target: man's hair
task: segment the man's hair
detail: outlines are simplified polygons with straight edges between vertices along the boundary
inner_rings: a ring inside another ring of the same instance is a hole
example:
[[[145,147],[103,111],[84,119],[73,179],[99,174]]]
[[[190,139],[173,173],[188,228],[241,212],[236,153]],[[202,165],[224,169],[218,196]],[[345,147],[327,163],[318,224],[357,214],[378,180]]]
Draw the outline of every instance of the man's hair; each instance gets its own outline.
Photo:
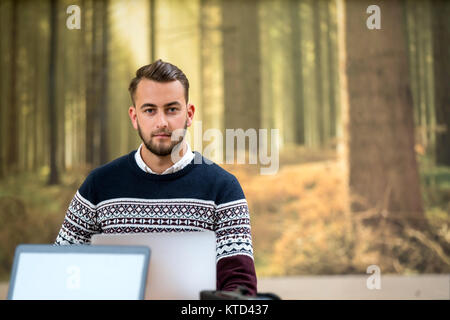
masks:
[[[135,100],[134,98],[137,87],[141,79],[145,78],[151,80],[159,82],[169,82],[177,80],[183,85],[185,91],[185,95],[186,103],[188,102],[189,81],[184,73],[176,66],[158,59],[158,60],[150,64],[140,67],[136,72],[136,77],[132,79],[128,89],[130,93],[131,99],[135,106]]]

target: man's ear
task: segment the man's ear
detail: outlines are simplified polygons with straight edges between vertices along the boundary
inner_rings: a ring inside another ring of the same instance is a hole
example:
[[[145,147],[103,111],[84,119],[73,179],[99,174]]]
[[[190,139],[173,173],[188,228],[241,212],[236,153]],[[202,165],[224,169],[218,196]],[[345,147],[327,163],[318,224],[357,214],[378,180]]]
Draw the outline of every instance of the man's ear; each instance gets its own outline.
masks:
[[[137,117],[136,108],[134,106],[130,106],[128,112],[131,122],[135,130],[138,130],[137,121]]]
[[[188,127],[191,126],[193,119],[195,111],[195,106],[192,104],[188,104],[187,107],[187,125]]]

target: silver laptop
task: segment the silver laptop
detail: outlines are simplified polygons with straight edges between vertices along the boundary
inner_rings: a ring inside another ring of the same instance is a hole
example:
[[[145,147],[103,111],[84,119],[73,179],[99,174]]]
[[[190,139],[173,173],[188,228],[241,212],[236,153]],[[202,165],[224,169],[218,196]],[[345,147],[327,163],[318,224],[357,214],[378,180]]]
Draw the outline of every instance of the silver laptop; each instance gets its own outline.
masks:
[[[201,232],[181,232],[159,233],[115,234],[99,234],[92,237],[91,241],[92,245],[145,245],[149,247],[152,253],[147,280],[147,286],[145,299],[154,300],[176,300],[180,299],[193,300],[200,300],[200,290],[216,290],[216,237],[214,232],[203,231]]]
[[[65,246],[43,245],[19,245],[16,249],[8,294],[8,299],[31,300],[110,300],[134,300],[143,299],[145,295],[145,287],[150,254],[149,247],[123,246],[94,246],[82,245]]]

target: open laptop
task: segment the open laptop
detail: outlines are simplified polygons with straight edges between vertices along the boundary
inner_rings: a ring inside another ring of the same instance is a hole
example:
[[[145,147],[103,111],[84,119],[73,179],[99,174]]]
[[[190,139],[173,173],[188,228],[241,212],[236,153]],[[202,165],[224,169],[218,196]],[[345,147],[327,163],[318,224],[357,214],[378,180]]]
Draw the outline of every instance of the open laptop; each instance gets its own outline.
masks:
[[[40,300],[44,299],[53,300],[136,300],[143,299],[145,295],[145,287],[150,256],[150,251],[149,247],[125,246],[101,246],[77,245],[65,246],[43,245],[19,245],[16,249],[8,295],[8,299],[31,300]]]
[[[191,300],[200,300],[200,291],[207,290],[216,290],[216,237],[214,232],[210,231],[195,232],[146,233],[126,234],[102,234],[94,235],[91,239],[91,245],[146,245],[151,249],[152,257],[150,264],[145,299],[154,300],[176,300],[180,299]]]

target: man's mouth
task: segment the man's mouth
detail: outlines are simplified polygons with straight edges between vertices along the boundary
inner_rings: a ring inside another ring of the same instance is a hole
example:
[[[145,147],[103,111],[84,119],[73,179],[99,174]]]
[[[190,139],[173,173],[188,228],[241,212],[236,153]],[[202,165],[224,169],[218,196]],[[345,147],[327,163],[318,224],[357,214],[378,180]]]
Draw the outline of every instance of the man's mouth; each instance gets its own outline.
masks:
[[[166,137],[170,137],[170,134],[166,134],[160,133],[162,134],[155,134],[154,137],[158,137],[162,138]]]

